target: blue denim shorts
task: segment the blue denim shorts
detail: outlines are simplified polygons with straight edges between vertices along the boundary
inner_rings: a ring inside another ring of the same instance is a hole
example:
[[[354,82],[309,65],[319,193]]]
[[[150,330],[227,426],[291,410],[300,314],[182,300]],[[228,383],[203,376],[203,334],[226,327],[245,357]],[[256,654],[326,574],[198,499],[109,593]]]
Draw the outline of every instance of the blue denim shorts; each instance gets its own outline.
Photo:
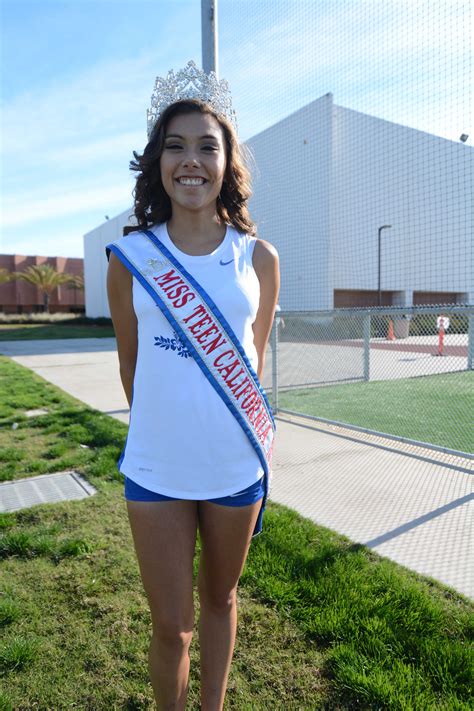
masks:
[[[209,499],[207,501],[225,506],[236,507],[252,504],[264,497],[264,476],[258,481],[241,491],[231,495],[219,498]],[[133,501],[171,501],[180,499],[159,494],[142,487],[129,478],[125,476],[125,499]]]

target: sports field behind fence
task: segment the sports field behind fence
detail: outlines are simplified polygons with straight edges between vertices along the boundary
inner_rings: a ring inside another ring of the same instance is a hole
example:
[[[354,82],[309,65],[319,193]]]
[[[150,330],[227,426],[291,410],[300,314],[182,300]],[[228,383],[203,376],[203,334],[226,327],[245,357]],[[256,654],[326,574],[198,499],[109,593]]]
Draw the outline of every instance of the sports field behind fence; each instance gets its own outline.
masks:
[[[272,333],[263,385],[270,391],[275,409],[338,422],[466,453],[474,453],[474,437],[472,423],[474,408],[474,307],[450,306],[441,307],[417,307],[390,309],[340,309],[336,311],[295,313],[281,312]],[[449,315],[449,327],[441,336],[437,325],[440,313]]]

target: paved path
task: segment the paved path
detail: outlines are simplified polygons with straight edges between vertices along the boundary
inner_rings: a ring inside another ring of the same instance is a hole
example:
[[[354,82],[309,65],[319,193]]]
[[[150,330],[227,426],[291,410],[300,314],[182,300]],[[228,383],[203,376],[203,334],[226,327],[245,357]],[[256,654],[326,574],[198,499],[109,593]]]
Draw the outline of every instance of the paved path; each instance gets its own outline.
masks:
[[[402,449],[396,442],[357,435],[353,432],[285,416],[277,419],[277,435],[274,457],[274,475],[270,499],[290,507],[317,523],[344,534],[407,567],[445,583],[474,599],[474,583],[472,533],[473,509],[473,461],[459,458],[454,460],[415,447]],[[120,383],[115,339],[71,339],[59,341],[0,342],[0,351],[89,405],[128,423],[128,405]]]
[[[348,341],[342,343],[337,341],[309,343],[279,342],[279,387],[301,386],[334,382],[338,383],[345,380],[362,380],[364,376],[364,352],[361,341],[354,340],[352,343]],[[425,344],[401,343],[396,344],[371,342],[369,376],[371,380],[391,380],[467,370],[467,357],[453,354],[442,357],[433,357],[434,347]]]

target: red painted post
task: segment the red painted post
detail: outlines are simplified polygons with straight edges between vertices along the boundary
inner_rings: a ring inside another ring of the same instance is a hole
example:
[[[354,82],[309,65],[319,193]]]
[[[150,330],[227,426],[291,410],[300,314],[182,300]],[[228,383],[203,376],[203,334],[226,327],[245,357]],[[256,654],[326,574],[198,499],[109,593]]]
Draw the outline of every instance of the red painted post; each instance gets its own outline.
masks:
[[[444,337],[445,333],[444,326],[444,321],[443,317],[441,317],[440,322],[439,333],[438,352],[438,356],[443,356],[444,344]]]
[[[393,322],[390,318],[388,328],[388,332],[387,339],[393,341],[395,340],[394,329]]]

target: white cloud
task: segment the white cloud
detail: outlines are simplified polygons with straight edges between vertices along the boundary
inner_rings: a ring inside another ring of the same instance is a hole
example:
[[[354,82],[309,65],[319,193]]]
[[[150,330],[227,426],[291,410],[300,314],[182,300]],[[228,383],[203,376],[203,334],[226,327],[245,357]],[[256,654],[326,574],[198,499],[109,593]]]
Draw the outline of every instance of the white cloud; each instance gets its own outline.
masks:
[[[155,76],[164,74],[172,67],[181,65],[190,58],[200,59],[192,53],[199,45],[198,31],[189,36],[190,23],[199,13],[189,4],[170,3],[169,7],[153,11],[160,19],[159,27],[151,29],[143,43],[130,42],[127,37],[117,37],[117,51],[106,60],[84,67],[81,72],[69,72],[68,79],[52,77],[49,82],[18,90],[17,96],[3,102],[1,131],[2,175],[2,249],[14,252],[82,255],[82,235],[104,219],[105,213],[111,216],[131,207],[134,176],[128,169],[133,150],[141,151],[146,143],[146,109],[149,104]],[[61,43],[56,57],[61,61]],[[34,37],[26,37],[21,40],[34,42]],[[187,31],[176,32],[177,27]]]
[[[26,193],[15,195],[4,201],[4,208],[3,227],[8,228],[17,227],[47,220],[53,220],[61,217],[78,215],[85,211],[98,210],[109,212],[114,209],[119,210],[127,209],[132,200],[129,187],[124,181],[114,185],[108,184],[78,189],[69,188],[59,192],[48,194],[43,197],[37,196],[32,201]]]
[[[83,236],[79,230],[66,229],[63,227],[56,227],[53,233],[47,231],[35,233],[34,243],[31,237],[26,236],[22,238],[18,236],[18,232],[14,237],[3,241],[2,248],[3,252],[7,254],[22,254],[26,255],[35,254],[43,256],[83,257]]]
[[[153,68],[157,58],[149,53],[130,59],[109,61],[88,69],[67,84],[54,84],[45,91],[35,89],[14,98],[3,110],[3,152],[6,160],[12,156],[24,156],[25,163],[28,155],[50,150],[57,151],[61,147],[70,147],[75,140],[80,143],[100,136],[106,140],[125,130],[142,131],[145,139],[145,109],[151,95],[150,79],[153,75]]]
[[[187,56],[189,43],[185,34],[177,35],[172,30],[176,22],[178,26],[189,13],[189,7],[176,7],[160,28],[159,41],[143,50],[135,49],[131,57],[115,57],[85,68],[81,73],[69,77],[68,82],[53,80],[46,86],[35,86],[19,94],[3,105],[1,134],[2,186],[2,238],[11,244],[10,229],[45,223],[51,230],[62,229],[61,219],[95,211],[110,214],[126,209],[131,205],[134,176],[128,169],[133,150],[142,151],[146,143],[146,108],[149,104],[155,76],[164,74],[179,61],[176,56]]]
[[[86,168],[95,170],[99,166],[107,165],[109,161],[118,162],[119,158],[125,168],[127,165],[127,161],[132,158],[132,150],[141,151],[145,144],[144,131],[124,131],[101,139],[92,138],[76,143],[66,144],[60,147],[55,144],[46,152],[35,151],[29,158],[28,162],[29,170],[33,167],[40,167],[43,173],[47,167],[56,170],[61,166],[71,172]]]

